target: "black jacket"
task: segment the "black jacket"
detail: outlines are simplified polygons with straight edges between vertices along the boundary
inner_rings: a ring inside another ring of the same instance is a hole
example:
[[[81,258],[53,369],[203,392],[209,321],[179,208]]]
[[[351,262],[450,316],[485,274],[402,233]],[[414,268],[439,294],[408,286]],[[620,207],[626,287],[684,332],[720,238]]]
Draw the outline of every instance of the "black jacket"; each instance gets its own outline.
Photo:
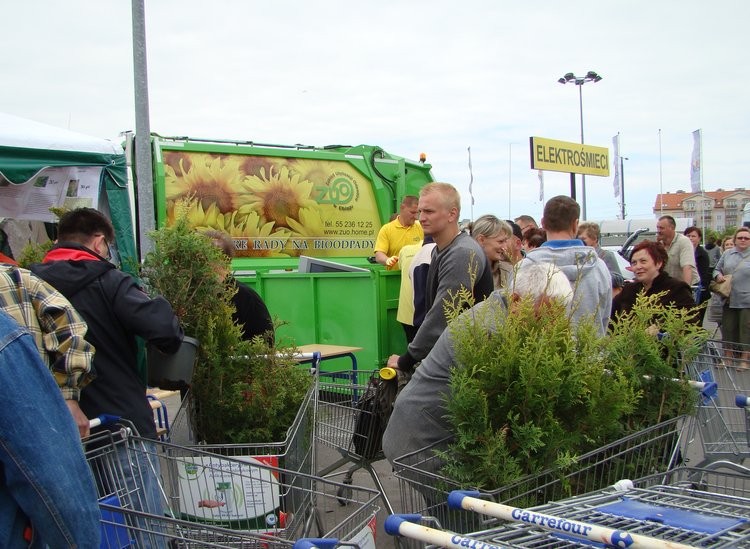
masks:
[[[97,378],[81,391],[80,408],[90,419],[103,413],[118,415],[133,422],[141,436],[155,438],[156,434],[152,410],[146,398],[145,386],[138,374],[136,335],[141,337],[167,354],[172,354],[179,348],[183,333],[169,303],[162,297],[152,299],[139,288],[133,278],[79,244],[61,242],[53,247],[42,264],[33,265],[31,270],[64,294],[88,324],[87,339],[96,349],[93,364]]]
[[[235,307],[235,312],[232,317],[235,323],[242,327],[244,339],[251,340],[256,336],[262,336],[271,347],[274,343],[274,327],[272,319],[267,307],[259,294],[249,287],[235,280],[234,283],[237,287],[237,291],[232,300]]]
[[[695,255],[696,266],[698,271],[702,288],[701,295],[701,303],[710,299],[711,294],[708,288],[713,276],[713,271],[710,265],[710,259],[707,251],[699,244],[695,249],[694,255]]]
[[[680,308],[692,309],[696,305],[691,287],[683,281],[670,276],[665,272],[661,272],[654,280],[649,290],[644,293],[648,296],[663,292],[667,292],[659,298],[659,302],[666,307],[671,305]],[[635,304],[637,298],[643,291],[643,284],[639,282],[625,283],[622,291],[614,298],[611,313],[611,320],[615,319],[617,313],[630,311]]]

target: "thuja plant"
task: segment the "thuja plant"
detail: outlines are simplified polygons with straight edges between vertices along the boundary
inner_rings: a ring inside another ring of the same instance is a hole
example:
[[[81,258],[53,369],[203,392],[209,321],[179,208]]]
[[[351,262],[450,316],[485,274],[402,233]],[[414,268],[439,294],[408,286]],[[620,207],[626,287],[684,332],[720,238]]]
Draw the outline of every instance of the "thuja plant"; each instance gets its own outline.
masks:
[[[51,249],[54,244],[51,240],[41,244],[34,242],[30,242],[22,249],[18,263],[20,267],[28,269],[33,264],[42,262],[47,252]]]
[[[486,488],[503,486],[529,473],[568,463],[581,452],[602,444],[620,434],[622,416],[634,409],[637,394],[626,373],[617,365],[606,365],[602,351],[603,342],[590,321],[572,325],[564,305],[554,300],[538,308],[528,297],[514,303],[510,315],[504,307],[486,308],[483,313],[493,318],[479,318],[475,315],[463,315],[450,326],[455,343],[458,367],[453,370],[450,382],[451,398],[447,403],[447,410],[456,438],[449,451],[443,456],[446,461],[444,472],[451,478],[463,484]]]
[[[259,337],[250,342],[243,340],[240,327],[234,324],[232,298],[235,290],[220,273],[229,273],[229,260],[210,240],[192,227],[185,214],[186,205],[179,205],[174,223],[153,232],[154,249],[146,257],[142,270],[142,276],[152,294],[163,295],[172,305],[186,333],[200,341],[189,397],[190,422],[197,440],[212,444],[273,442],[282,440],[293,422],[311,384],[310,375],[298,366],[292,357],[294,348],[278,349]]]
[[[492,490],[552,467],[564,471],[574,469],[578,456],[612,442],[622,436],[690,410],[695,401],[695,392],[680,380],[682,367],[700,348],[706,337],[682,311],[659,308],[654,299],[639,300],[633,312],[605,336],[599,336],[593,323],[585,320],[574,326],[563,304],[553,301],[540,306],[525,298],[509,307],[486,307],[481,312],[461,315],[449,326],[456,350],[457,365],[451,373],[450,396],[445,405],[455,438],[448,450],[440,453],[445,476],[463,485]],[[665,330],[669,336],[657,335]]]
[[[186,216],[178,214],[174,224],[149,233],[154,245],[145,259],[141,274],[150,289],[168,299],[187,334],[200,340],[204,349],[210,341],[218,321],[226,318],[231,306],[232,291],[226,280],[216,273],[229,271],[229,259],[203,235],[192,228]],[[221,331],[228,335],[232,330],[224,326]]]
[[[43,243],[39,243],[35,241],[31,241],[26,244],[22,250],[19,258],[16,258],[19,266],[28,269],[33,264],[42,262],[47,252],[49,252],[55,243],[52,239]],[[65,208],[52,207],[48,210],[58,219],[69,210]]]
[[[637,408],[625,418],[627,431],[632,432],[691,411],[696,402],[697,392],[685,383],[675,383],[674,379],[684,379],[686,366],[700,353],[710,335],[696,321],[697,311],[664,306],[658,302],[661,294],[649,296],[639,296],[632,310],[621,315],[613,322],[606,341],[605,350],[608,362],[627,365],[633,376],[633,383],[640,390]]]

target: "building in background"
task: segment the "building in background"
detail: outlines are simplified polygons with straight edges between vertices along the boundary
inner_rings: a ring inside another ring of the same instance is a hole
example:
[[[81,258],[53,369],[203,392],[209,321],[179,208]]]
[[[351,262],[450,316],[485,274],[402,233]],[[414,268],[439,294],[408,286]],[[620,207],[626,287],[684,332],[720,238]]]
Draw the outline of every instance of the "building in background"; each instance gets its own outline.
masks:
[[[743,217],[743,210],[746,204],[750,203],[750,192],[744,188],[739,188],[732,190],[724,190],[720,188],[715,191],[706,191],[702,193],[685,192],[680,190],[674,193],[658,194],[653,210],[656,216],[667,215],[692,218],[695,225],[702,229],[706,228],[721,232],[730,227],[738,227],[742,225]]]

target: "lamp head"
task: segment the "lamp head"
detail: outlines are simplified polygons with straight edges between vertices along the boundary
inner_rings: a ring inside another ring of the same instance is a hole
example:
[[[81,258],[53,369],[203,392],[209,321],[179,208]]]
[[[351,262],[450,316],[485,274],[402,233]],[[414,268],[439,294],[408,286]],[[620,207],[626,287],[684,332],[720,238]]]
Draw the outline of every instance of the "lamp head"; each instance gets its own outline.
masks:
[[[559,79],[558,78],[558,82],[564,84],[575,80],[575,75],[571,72],[569,72]]]
[[[598,82],[603,78],[594,71],[589,71],[586,75],[585,79],[589,81]]]

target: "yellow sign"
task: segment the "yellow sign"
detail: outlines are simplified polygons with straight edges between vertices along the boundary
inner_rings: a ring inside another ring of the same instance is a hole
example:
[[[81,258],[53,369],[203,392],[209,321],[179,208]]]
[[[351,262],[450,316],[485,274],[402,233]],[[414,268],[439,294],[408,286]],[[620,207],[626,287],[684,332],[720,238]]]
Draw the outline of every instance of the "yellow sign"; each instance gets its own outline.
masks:
[[[173,221],[175,204],[182,199],[194,199],[187,217],[195,227],[217,229],[228,233],[234,240],[236,257],[292,257],[302,255],[321,257],[349,256],[366,257],[372,255],[376,237],[381,224],[371,183],[346,162],[307,159],[173,151],[163,151],[168,224]]]
[[[555,140],[538,137],[530,137],[531,168],[537,170],[553,171],[600,176],[610,176],[608,148]]]

